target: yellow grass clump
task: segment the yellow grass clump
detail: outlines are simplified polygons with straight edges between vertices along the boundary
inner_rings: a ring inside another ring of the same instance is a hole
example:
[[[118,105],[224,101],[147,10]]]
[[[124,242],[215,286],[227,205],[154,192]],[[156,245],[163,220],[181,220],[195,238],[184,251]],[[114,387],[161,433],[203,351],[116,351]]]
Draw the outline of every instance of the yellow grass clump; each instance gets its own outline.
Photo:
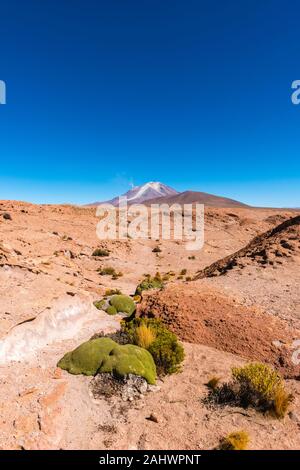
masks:
[[[232,369],[233,378],[240,384],[245,397],[249,396],[249,401],[253,400],[253,396],[257,397],[263,408],[269,409],[278,418],[282,418],[286,413],[294,397],[286,390],[284,382],[281,376],[273,368],[266,364],[260,363],[250,363],[243,367],[235,368]]]
[[[152,328],[146,325],[143,324],[136,328],[135,333],[136,344],[141,347],[145,349],[148,349],[154,341],[156,339],[156,335]]]
[[[220,445],[220,450],[246,450],[248,446],[249,442],[249,436],[247,432],[243,431],[236,431],[229,434],[221,440]]]

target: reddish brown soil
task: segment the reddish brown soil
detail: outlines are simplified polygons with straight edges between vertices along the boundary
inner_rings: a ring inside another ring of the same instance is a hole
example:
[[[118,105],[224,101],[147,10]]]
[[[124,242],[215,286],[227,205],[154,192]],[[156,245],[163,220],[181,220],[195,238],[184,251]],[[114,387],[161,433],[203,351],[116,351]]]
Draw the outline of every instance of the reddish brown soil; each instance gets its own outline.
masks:
[[[217,290],[206,286],[199,281],[184,284],[176,283],[170,284],[163,290],[144,293],[138,314],[142,316],[159,317],[178,335],[181,340],[210,346],[220,350],[237,354],[247,359],[263,361],[275,365],[286,377],[295,377],[299,375],[299,367],[293,366],[290,359],[289,345],[293,339],[299,337],[297,331],[289,329],[281,320],[270,315],[259,309],[245,307],[237,303],[234,299],[222,294]]]

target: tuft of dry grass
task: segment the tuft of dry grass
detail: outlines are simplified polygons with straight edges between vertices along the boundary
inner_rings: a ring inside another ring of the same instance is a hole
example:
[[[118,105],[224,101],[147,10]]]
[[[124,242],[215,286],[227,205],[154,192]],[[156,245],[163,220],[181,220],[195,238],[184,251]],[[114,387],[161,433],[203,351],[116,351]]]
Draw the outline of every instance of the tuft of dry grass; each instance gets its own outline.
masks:
[[[143,324],[136,328],[135,333],[135,340],[137,345],[145,349],[148,349],[155,340],[156,339],[156,335],[152,328],[144,324]]]
[[[246,450],[248,446],[249,442],[249,436],[247,432],[245,431],[236,431],[229,434],[220,441],[220,447],[219,445],[220,450]]]
[[[121,272],[117,272],[114,268],[110,266],[105,266],[107,267],[99,268],[97,270],[101,276],[108,275],[112,276],[113,281],[114,280],[117,279],[122,276],[123,276],[123,273]]]
[[[109,250],[104,249],[100,248],[98,248],[93,251],[92,256],[97,257],[105,257],[109,256],[110,253]]]
[[[220,379],[221,378],[214,376],[207,382],[206,386],[212,390],[216,390],[219,384],[220,380]]]
[[[286,414],[293,400],[293,395],[292,395],[286,391],[284,387],[282,386],[277,389],[274,394],[273,403],[273,411],[276,417],[279,418],[283,418]]]

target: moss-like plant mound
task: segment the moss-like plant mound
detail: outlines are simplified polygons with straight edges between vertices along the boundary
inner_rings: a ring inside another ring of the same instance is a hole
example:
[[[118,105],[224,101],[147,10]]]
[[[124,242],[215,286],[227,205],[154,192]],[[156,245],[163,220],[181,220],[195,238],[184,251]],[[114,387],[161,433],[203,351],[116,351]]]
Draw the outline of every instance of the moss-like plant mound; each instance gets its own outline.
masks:
[[[93,303],[95,307],[99,310],[103,310],[103,309],[105,310],[106,301],[105,299],[101,299],[103,300],[96,301]]]
[[[110,305],[106,308],[106,313],[109,315],[116,315],[118,313],[116,308],[114,306]]]
[[[136,309],[136,305],[132,298],[126,295],[120,294],[115,294],[110,297],[94,302],[94,305],[97,309],[106,311],[110,315],[114,315],[118,313],[123,313],[130,317],[134,313]]]
[[[119,377],[123,377],[129,374],[137,375],[145,378],[149,384],[154,384],[156,380],[156,367],[153,359],[150,353],[146,350],[137,346],[129,344],[125,345],[119,345],[111,339],[105,337],[88,341],[82,344],[74,350],[65,354],[63,358],[58,362],[58,366],[72,374],[96,375],[98,373],[112,373]]]
[[[133,314],[136,309],[136,306],[134,302],[131,297],[121,294],[119,295],[114,295],[110,298],[109,302],[111,306],[115,307],[115,308],[118,313],[120,312],[125,313],[129,316]]]

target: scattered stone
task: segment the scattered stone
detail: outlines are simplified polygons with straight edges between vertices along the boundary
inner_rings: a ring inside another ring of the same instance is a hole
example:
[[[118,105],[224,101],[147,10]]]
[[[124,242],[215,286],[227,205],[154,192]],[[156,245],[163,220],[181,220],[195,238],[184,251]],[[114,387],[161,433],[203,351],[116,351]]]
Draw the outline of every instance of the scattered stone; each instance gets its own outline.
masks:
[[[132,401],[135,399],[139,398],[148,391],[148,384],[146,380],[142,377],[131,374],[129,374],[123,378],[116,377],[112,374],[108,373],[101,373],[94,377],[91,383],[91,390],[92,394],[95,399],[105,398],[109,398],[117,396],[122,398],[123,401]]]
[[[103,337],[108,337],[110,338],[117,343],[121,345],[124,345],[130,343],[128,335],[124,330],[120,329],[113,333],[108,334],[103,332],[99,332],[93,335],[90,339],[95,339]]]
[[[273,342],[272,340],[272,345],[279,349],[283,346],[284,343],[282,341],[278,340],[274,340]]]
[[[157,392],[161,390],[161,387],[158,385],[152,385],[148,384],[148,388],[147,391],[150,392]]]
[[[293,421],[297,423],[300,423],[300,419],[298,415],[293,411],[290,411],[288,414],[289,418]]]
[[[2,252],[9,254],[13,251],[13,250],[10,244],[3,242],[0,243],[0,248]]]
[[[158,419],[152,412],[149,417],[146,418],[146,419],[155,423],[158,423]]]
[[[65,256],[70,259],[74,259],[75,257],[74,253],[70,250],[65,250],[64,253]]]

